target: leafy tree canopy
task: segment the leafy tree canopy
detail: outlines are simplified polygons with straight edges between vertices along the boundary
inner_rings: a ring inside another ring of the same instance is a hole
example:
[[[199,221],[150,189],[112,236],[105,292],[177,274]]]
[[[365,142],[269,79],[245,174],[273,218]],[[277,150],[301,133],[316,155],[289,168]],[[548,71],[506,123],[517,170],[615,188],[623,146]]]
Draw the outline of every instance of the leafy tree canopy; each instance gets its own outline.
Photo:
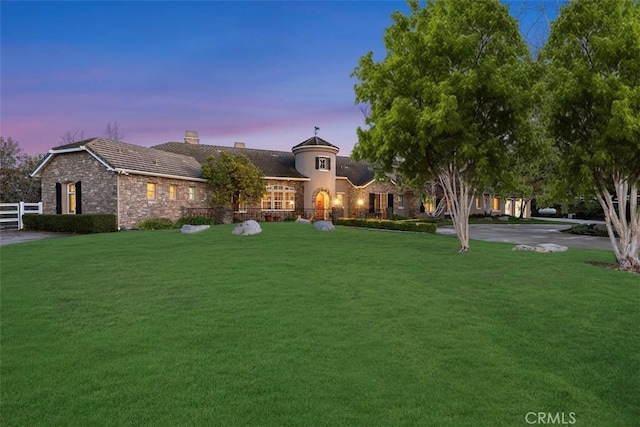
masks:
[[[22,153],[19,143],[10,137],[6,139],[0,136],[0,202],[9,203],[14,203],[22,201],[32,203],[41,201],[40,190],[40,180],[36,178],[32,178],[30,174],[37,166],[42,159],[41,155],[34,156]]]
[[[380,63],[374,61],[372,52],[363,57],[353,73],[360,81],[355,87],[356,102],[369,104],[368,129],[358,128],[359,141],[354,150],[354,157],[368,159],[380,164],[386,172],[393,169],[409,177],[433,178],[451,163],[468,172],[466,176],[476,184],[503,178],[502,173],[528,122],[527,108],[530,102],[527,90],[531,81],[528,50],[520,35],[517,22],[497,0],[443,0],[428,2],[425,8],[420,8],[418,1],[409,1],[411,11],[408,17],[396,12],[384,38],[387,55]]]
[[[541,52],[540,59],[548,65],[545,84],[547,124],[561,154],[560,178],[568,185],[563,185],[578,195],[589,193],[600,178],[608,179],[615,173],[637,181],[640,177],[640,7],[638,1],[618,0],[582,0],[568,3],[552,26],[548,42]]]
[[[213,200],[214,203],[222,206],[227,206],[231,205],[235,209],[240,201],[259,200],[266,192],[266,187],[263,174],[258,168],[254,166],[250,159],[243,155],[232,155],[223,151],[217,156],[210,156],[202,167],[202,176],[208,180],[214,191]]]

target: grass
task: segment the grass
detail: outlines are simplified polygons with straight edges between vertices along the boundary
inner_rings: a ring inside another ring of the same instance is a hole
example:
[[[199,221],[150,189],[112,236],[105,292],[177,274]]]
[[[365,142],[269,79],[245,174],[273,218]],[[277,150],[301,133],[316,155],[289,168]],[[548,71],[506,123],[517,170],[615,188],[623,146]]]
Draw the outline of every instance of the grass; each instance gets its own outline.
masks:
[[[633,426],[640,417],[639,349],[640,283],[638,276],[588,265],[586,261],[613,262],[611,252],[571,250],[557,255],[511,251],[511,245],[473,241],[471,253],[457,254],[457,239],[444,236],[377,231],[339,227],[334,232],[320,232],[305,224],[265,222],[260,236],[233,237],[230,226],[216,226],[200,234],[185,235],[176,230],[127,232],[54,239],[1,247],[1,426],[227,425],[232,426],[524,426],[527,412],[575,413],[576,426]]]

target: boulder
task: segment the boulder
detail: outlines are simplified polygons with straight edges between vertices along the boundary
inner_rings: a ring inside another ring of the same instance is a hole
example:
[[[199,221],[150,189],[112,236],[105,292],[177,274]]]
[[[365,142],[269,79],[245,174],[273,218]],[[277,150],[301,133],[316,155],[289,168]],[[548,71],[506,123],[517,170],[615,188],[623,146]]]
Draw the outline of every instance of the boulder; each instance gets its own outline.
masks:
[[[501,216],[497,219],[500,221],[508,222],[510,218],[509,216]]]
[[[329,221],[318,221],[314,223],[314,227],[319,230],[326,231],[336,230],[335,229],[334,225]]]
[[[539,244],[535,246],[535,251],[538,252],[546,253],[557,252],[563,252],[569,249],[565,246],[560,245],[552,243],[545,243],[543,244]]]
[[[258,234],[262,231],[259,223],[254,220],[249,220],[242,222],[237,225],[232,232],[235,235],[248,236]]]
[[[295,222],[300,223],[304,223],[308,224],[312,222],[308,219],[301,218],[297,218],[295,221]]]
[[[511,249],[514,251],[534,251],[535,249],[534,247],[529,245],[520,244]]]
[[[184,224],[181,229],[181,233],[190,234],[191,234],[203,231],[211,227],[209,226],[211,225],[194,225]]]
[[[517,251],[531,251],[543,253],[562,252],[567,251],[568,247],[551,243],[545,243],[543,244],[539,244],[535,246],[526,245],[520,244],[514,247],[512,250]]]

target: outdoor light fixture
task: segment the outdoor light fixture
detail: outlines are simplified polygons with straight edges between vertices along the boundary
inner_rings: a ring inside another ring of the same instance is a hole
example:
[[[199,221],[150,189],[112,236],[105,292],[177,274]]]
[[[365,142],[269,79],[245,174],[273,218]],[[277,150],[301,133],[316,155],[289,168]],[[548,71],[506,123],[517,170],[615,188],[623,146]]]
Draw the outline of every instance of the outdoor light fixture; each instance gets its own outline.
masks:
[[[362,206],[364,202],[362,199],[358,199],[357,203],[358,203],[359,206]]]

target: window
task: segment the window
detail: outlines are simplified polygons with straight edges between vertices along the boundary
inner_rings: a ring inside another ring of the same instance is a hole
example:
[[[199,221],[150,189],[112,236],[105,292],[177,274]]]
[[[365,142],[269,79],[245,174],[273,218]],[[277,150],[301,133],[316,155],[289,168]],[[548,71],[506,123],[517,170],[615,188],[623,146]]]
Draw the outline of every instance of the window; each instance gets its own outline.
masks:
[[[335,204],[338,207],[342,207],[343,205],[344,199],[344,195],[343,193],[339,193],[336,195]]]
[[[380,214],[387,209],[389,200],[388,194],[384,193],[369,193],[369,212],[373,214]]]
[[[402,194],[398,194],[398,209],[404,209],[404,195]]]
[[[191,201],[195,201],[196,197],[196,188],[194,187],[189,187],[188,190],[188,200]]]
[[[263,197],[261,205],[263,210],[276,210],[293,211],[295,208],[295,189],[291,187],[280,185],[267,185],[267,191]]]
[[[175,200],[177,195],[177,189],[175,185],[170,185],[169,188],[169,199],[171,200]]]
[[[500,209],[500,199],[495,197],[492,200],[492,209],[495,211],[499,211]]]
[[[55,204],[56,214],[82,214],[82,189],[81,182],[73,182],[61,183],[59,182],[55,183]]]
[[[478,209],[482,209],[481,197],[475,197],[475,208]]]
[[[147,199],[155,199],[156,197],[156,184],[154,183],[147,183]]]
[[[331,168],[331,159],[327,157],[316,157],[316,169],[322,171],[329,171]]]
[[[76,212],[76,184],[74,183],[71,183],[67,184],[67,213],[71,214],[75,214]]]

